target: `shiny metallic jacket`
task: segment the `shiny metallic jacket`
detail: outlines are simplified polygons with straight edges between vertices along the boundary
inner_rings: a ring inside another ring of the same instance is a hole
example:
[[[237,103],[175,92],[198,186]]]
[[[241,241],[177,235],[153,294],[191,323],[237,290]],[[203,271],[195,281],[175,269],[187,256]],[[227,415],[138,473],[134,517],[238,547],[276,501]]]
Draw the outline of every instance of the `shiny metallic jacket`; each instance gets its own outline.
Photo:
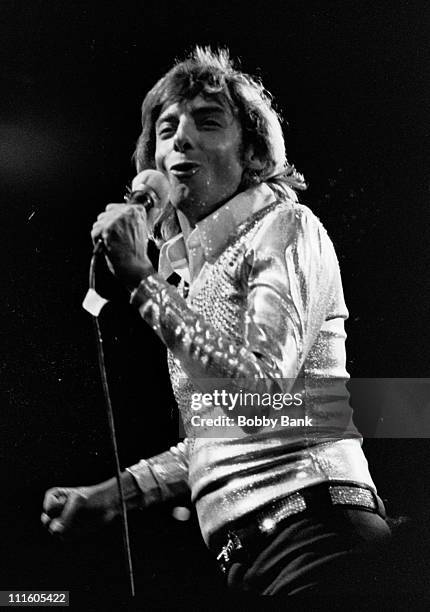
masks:
[[[301,488],[331,480],[360,483],[374,487],[361,446],[361,438],[353,426],[346,388],[344,321],[348,315],[344,300],[338,262],[332,243],[321,223],[309,209],[299,204],[291,190],[279,199],[265,183],[237,196],[199,223],[187,239],[188,259],[181,235],[164,245],[160,260],[160,274],[149,275],[132,295],[132,302],[168,347],[171,381],[187,436],[184,442],[164,453],[129,468],[143,492],[146,504],[172,498],[189,486],[206,542],[227,523]],[[238,401],[247,393],[253,393],[253,405],[220,405],[219,401],[207,402],[196,412],[194,401],[204,393],[207,399],[222,388]],[[270,403],[259,405],[257,398],[274,396],[300,397],[301,402],[276,411]],[[162,277],[176,270],[189,284],[182,281],[178,291]],[[281,415],[288,416],[293,426],[282,424]],[[238,425],[239,414],[247,420],[245,425]],[[270,420],[260,427],[258,417]]]

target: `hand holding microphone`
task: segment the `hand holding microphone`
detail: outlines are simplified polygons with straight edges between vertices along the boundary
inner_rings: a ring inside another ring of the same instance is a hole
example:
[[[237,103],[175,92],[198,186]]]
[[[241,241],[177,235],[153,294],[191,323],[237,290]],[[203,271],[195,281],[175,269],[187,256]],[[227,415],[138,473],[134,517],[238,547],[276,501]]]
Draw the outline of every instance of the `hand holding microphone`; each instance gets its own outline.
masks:
[[[143,278],[152,272],[153,268],[147,254],[148,235],[150,234],[154,221],[167,204],[169,195],[169,183],[162,173],[154,170],[145,170],[137,175],[133,181],[132,186],[133,190],[126,204],[109,204],[104,212],[100,214],[93,226],[91,234],[94,243],[102,241],[110,270],[131,290],[135,288]]]

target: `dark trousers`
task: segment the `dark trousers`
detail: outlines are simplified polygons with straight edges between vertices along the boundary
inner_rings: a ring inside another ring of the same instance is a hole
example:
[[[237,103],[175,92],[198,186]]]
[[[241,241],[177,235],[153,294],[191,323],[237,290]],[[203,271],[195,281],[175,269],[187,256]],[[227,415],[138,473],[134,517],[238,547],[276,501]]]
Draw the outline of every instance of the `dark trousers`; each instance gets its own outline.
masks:
[[[336,506],[317,513],[306,512],[285,521],[281,529],[274,534],[256,550],[252,550],[252,542],[248,542],[242,558],[232,564],[227,573],[228,587],[238,591],[287,597],[297,600],[317,598],[320,602],[322,597],[334,602],[356,597],[371,597],[378,585],[378,575],[381,571],[380,562],[381,555],[390,539],[390,530],[384,518],[372,512]]]

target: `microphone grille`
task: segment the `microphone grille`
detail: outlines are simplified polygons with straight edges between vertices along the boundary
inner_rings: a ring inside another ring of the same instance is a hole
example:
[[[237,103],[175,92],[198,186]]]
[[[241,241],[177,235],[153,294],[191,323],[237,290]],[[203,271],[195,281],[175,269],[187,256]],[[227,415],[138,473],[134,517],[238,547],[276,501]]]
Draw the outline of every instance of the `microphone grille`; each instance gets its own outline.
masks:
[[[133,179],[132,186],[132,191],[145,191],[145,187],[153,191],[160,202],[164,204],[168,201],[170,188],[167,178],[159,171],[151,169],[146,169],[141,172]]]

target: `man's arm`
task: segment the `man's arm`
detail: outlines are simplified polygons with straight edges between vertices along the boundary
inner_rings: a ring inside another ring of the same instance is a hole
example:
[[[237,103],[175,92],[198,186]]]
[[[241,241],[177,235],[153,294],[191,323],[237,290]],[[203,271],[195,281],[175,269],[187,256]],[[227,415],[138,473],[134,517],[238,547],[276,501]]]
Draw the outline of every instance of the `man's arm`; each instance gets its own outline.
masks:
[[[103,239],[110,266],[119,279],[133,292],[131,302],[177,358],[188,376],[196,382],[209,378],[236,381],[252,381],[256,392],[279,391],[279,379],[294,380],[324,320],[334,268],[337,262],[332,245],[320,223],[312,214],[288,205],[282,210],[272,211],[264,220],[247,255],[249,266],[245,290],[248,296],[245,337],[241,346],[232,343],[228,337],[191,309],[172,286],[155,273],[147,255],[146,212],[138,207],[110,204],[93,225],[92,236],[94,241]]]
[[[112,478],[106,481],[93,486],[73,487],[55,487],[48,490],[45,494],[41,519],[42,523],[47,527],[52,534],[59,535],[75,536],[83,532],[94,531],[110,523],[120,512],[120,506],[119,495],[116,478]],[[137,485],[134,478],[128,471],[121,473],[121,480],[127,509],[142,507],[142,492]]]
[[[132,294],[131,302],[178,360],[186,373],[199,388],[208,385],[204,390],[210,392],[210,385],[220,378],[234,388],[247,384],[247,391],[260,392],[289,391],[324,321],[332,289],[333,274],[337,268],[337,262],[332,245],[324,230],[315,217],[297,220],[293,211],[287,209],[280,215],[271,215],[254,238],[245,256],[244,291],[247,297],[243,343],[239,346],[189,307],[175,289],[155,273],[148,275]]]
[[[116,478],[112,478],[96,485],[83,487],[56,487],[48,490],[45,495],[41,520],[53,535],[77,535],[82,531],[95,530],[108,524],[120,514],[120,502]],[[169,450],[126,469],[121,475],[121,479],[127,510],[148,507],[156,503],[172,500],[188,491],[188,467],[187,440]]]
[[[157,503],[174,499],[184,494],[189,492],[188,479],[188,442],[186,438],[184,441],[164,452],[160,454],[145,460],[141,460],[138,464],[132,466],[126,469],[133,477],[143,496],[145,507]]]

